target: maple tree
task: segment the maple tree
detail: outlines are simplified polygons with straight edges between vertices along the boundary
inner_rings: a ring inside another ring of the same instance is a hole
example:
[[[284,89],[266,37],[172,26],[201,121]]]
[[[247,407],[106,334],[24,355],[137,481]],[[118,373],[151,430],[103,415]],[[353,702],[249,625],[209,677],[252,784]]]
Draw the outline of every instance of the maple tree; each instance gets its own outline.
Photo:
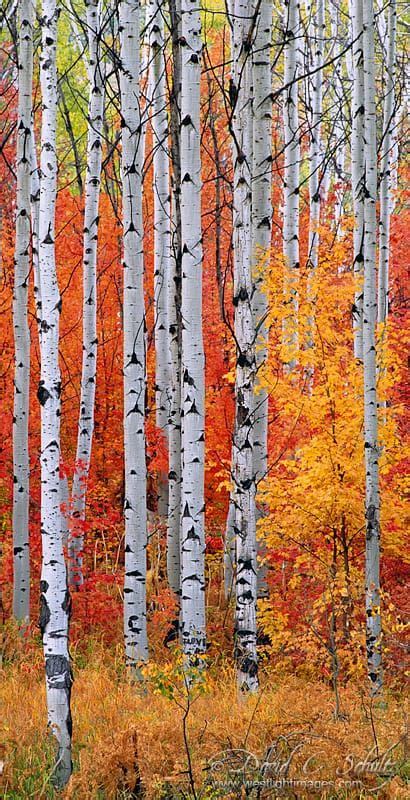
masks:
[[[1,261],[0,306],[1,347],[0,472],[1,611],[23,671],[41,672],[36,623],[39,613],[47,658],[65,658],[63,720],[49,719],[59,733],[60,771],[52,780],[62,788],[70,776],[70,655],[57,651],[47,632],[63,609],[74,662],[92,669],[94,648],[121,671],[124,634],[127,666],[142,685],[173,700],[189,686],[218,694],[216,680],[236,677],[240,688],[256,691],[265,678],[331,686],[336,719],[343,719],[345,698],[370,675],[374,695],[385,686],[399,692],[403,681],[409,565],[406,547],[407,432],[405,354],[408,344],[406,286],[409,170],[401,144],[406,128],[399,109],[403,34],[392,1],[378,21],[374,75],[369,49],[362,63],[362,42],[372,36],[373,5],[353,2],[351,31],[341,2],[334,20],[323,2],[302,9],[291,0],[281,21],[278,4],[239,2],[195,4],[150,1],[145,22],[138,0],[123,0],[118,20],[109,3],[87,2],[88,21],[80,1],[61,9],[55,58],[44,18],[41,74],[34,19],[34,57],[15,44],[14,28],[2,31],[0,103]],[[21,497],[12,432],[19,423],[19,363],[27,379],[29,492]],[[14,505],[27,502],[29,557],[21,583],[17,567],[21,516],[11,514]],[[22,109],[16,65],[20,53],[34,67],[31,103]],[[24,155],[29,137],[31,194],[21,218]],[[30,359],[21,356],[18,325],[27,301]],[[30,614],[15,603],[25,579],[30,585]],[[66,603],[65,564],[69,567],[72,601]],[[47,26],[56,23],[55,4],[48,0]],[[45,390],[53,399],[53,435]],[[55,589],[52,574],[58,560],[62,570]],[[49,696],[57,672],[47,669]],[[32,215],[22,234],[15,221]],[[47,524],[56,524],[52,552]],[[51,435],[54,469],[44,439]],[[365,464],[366,440],[373,459]],[[54,591],[58,613],[48,603]],[[59,169],[46,154],[55,151]],[[140,51],[129,43],[141,37]]]

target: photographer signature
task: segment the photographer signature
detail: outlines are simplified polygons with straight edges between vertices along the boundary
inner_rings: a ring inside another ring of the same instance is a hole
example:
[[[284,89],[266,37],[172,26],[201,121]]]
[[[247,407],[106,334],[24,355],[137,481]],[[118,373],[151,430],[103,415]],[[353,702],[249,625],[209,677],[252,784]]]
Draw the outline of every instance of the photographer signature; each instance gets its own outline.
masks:
[[[300,739],[296,733],[290,736],[279,736],[267,749],[262,758],[248,750],[240,748],[223,750],[214,756],[208,764],[209,776],[212,782],[234,781],[238,783],[247,783],[272,778],[277,780],[289,778],[292,765],[295,765],[295,756],[299,754],[296,771],[299,778],[306,779],[316,778],[328,768],[325,750],[318,750],[304,758],[303,749],[310,737]],[[343,779],[359,779],[362,785],[370,790],[379,790],[399,772],[400,764],[393,759],[393,754],[400,743],[399,741],[380,754],[376,746],[372,747],[364,756],[358,757],[351,753],[345,756],[343,762],[336,770],[334,778],[336,782],[343,782]],[[365,786],[369,782],[376,785]]]

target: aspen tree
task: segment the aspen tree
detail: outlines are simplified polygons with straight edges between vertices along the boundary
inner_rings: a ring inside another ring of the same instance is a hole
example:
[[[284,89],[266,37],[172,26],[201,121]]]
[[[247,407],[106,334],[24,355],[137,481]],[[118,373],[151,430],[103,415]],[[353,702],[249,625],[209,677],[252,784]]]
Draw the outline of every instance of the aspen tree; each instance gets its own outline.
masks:
[[[36,144],[34,130],[34,120],[32,117],[32,133],[30,141],[31,155],[31,191],[30,200],[31,222],[31,243],[34,284],[33,288],[37,322],[39,335],[40,335],[41,312],[40,280],[39,271],[39,213],[40,191],[40,177],[37,158]]]
[[[200,86],[202,51],[200,0],[181,0],[182,61],[181,82],[181,133],[180,145],[181,167],[181,231],[182,253],[181,307],[182,321],[181,406],[183,415],[182,426],[181,546],[181,629],[183,652],[191,659],[204,652],[206,643],[205,606],[204,458],[205,396],[204,354],[202,332],[202,265],[200,115]]]
[[[58,9],[55,0],[44,0],[42,6],[42,43],[40,69],[42,108],[39,219],[39,265],[41,308],[40,344],[41,358],[41,374],[37,397],[41,405],[41,520],[42,558],[40,591],[40,627],[42,635],[45,661],[48,719],[49,726],[58,746],[57,759],[53,779],[58,787],[65,786],[71,774],[71,723],[70,700],[72,680],[68,647],[70,600],[63,549],[60,504],[60,403],[61,383],[59,364],[59,319],[61,308],[55,261],[55,211],[57,180],[56,137],[57,86],[56,54]]]
[[[336,184],[335,191],[334,224],[338,237],[340,237],[342,230],[343,203],[345,187],[346,138],[345,133],[344,109],[345,105],[344,96],[343,63],[342,58],[337,58],[333,68],[333,85],[334,105],[336,117],[334,123],[334,180]],[[330,19],[333,43],[338,47],[342,37],[343,45],[346,46],[345,38],[341,29],[341,16],[339,4],[336,0],[332,1],[333,8],[330,8],[331,20]],[[347,60],[351,59],[351,52],[349,49],[346,54]],[[351,67],[347,75],[353,74]]]
[[[300,10],[297,0],[285,0],[284,27],[284,83],[285,87],[283,103],[284,145],[284,191],[283,214],[283,247],[285,278],[285,301],[289,310],[283,324],[283,343],[287,352],[285,357],[287,370],[292,371],[297,364],[298,340],[298,304],[299,256],[299,202],[300,140],[298,106],[298,81],[299,67],[298,38],[300,34]]]
[[[125,499],[124,504],[125,526],[124,631],[127,665],[135,671],[148,656],[146,621],[146,558],[147,536],[145,432],[145,315],[143,285],[142,214],[142,131],[140,107],[140,49],[139,0],[121,0],[119,7],[121,58],[120,82],[122,134],[123,246],[123,271],[124,347],[123,361],[124,377],[124,440],[125,462]]]
[[[308,102],[309,148],[309,224],[307,298],[310,305],[310,315],[308,320],[307,345],[310,349],[313,345],[316,296],[314,287],[316,270],[318,266],[320,237],[319,232],[322,187],[323,153],[321,132],[322,122],[322,98],[323,76],[321,68],[323,63],[324,43],[325,13],[324,0],[316,0],[313,15],[310,8],[308,29],[309,33],[308,54],[313,47],[313,55],[308,59],[309,67],[313,73],[307,80]],[[310,365],[307,370],[310,390],[313,372]]]
[[[93,434],[97,362],[97,258],[99,211],[99,202],[101,179],[103,109],[104,105],[104,63],[101,57],[100,47],[101,33],[101,6],[98,0],[86,0],[87,30],[89,52],[88,75],[90,88],[88,114],[87,165],[86,169],[83,248],[83,347],[80,404],[75,472],[72,486],[73,524],[68,543],[68,567],[69,585],[78,588],[84,582],[82,553],[83,547],[83,531],[81,526],[85,519],[87,484],[90,466]]]
[[[13,320],[15,356],[14,379],[13,446],[13,614],[20,623],[28,622],[30,613],[29,509],[29,443],[28,436],[30,368],[30,336],[27,309],[30,257],[31,132],[33,59],[33,35],[34,9],[32,0],[20,0],[18,7],[18,101],[17,124],[17,189],[16,232],[14,266]]]
[[[60,494],[61,516],[61,526],[63,547],[68,548],[69,530],[70,502],[70,495],[69,491],[68,480],[66,476],[60,476]]]
[[[252,177],[252,245],[253,273],[255,288],[252,301],[256,339],[256,366],[258,374],[266,361],[268,353],[268,332],[267,323],[268,303],[263,283],[269,263],[271,235],[272,201],[271,196],[272,174],[272,84],[270,55],[272,38],[272,23],[273,9],[271,0],[261,0],[256,22],[255,40],[252,54],[253,84],[253,154]],[[268,412],[268,393],[266,388],[258,386],[257,377],[255,384],[254,435],[253,451],[255,480],[259,482],[267,475]],[[263,544],[258,542],[258,598],[267,594],[266,577],[266,569],[262,561],[264,554]],[[256,511],[257,518],[262,517],[262,511],[257,504]]]
[[[244,691],[256,691],[258,687],[258,670],[256,644],[256,620],[257,578],[254,451],[254,394],[256,370],[255,343],[255,325],[252,303],[254,288],[252,273],[252,134],[252,52],[254,33],[253,5],[249,0],[237,0],[233,6],[232,39],[233,73],[231,91],[233,105],[232,112],[234,177],[233,184],[233,221],[235,336],[236,342],[235,421],[233,439],[232,474],[233,485],[234,527],[236,538],[236,565],[235,652],[239,690]]]
[[[150,0],[149,6],[150,72],[152,111],[153,146],[154,239],[154,298],[155,372],[156,412],[156,424],[168,441],[169,395],[169,358],[167,298],[170,263],[170,218],[171,212],[170,197],[168,145],[168,128],[164,31],[164,15],[163,0]],[[159,475],[158,498],[158,510],[163,516],[167,515],[167,483],[165,475]],[[168,541],[168,547],[173,543]]]
[[[235,506],[233,493],[231,493],[228,510],[224,539],[224,595],[226,600],[230,600],[233,590],[234,585],[235,565],[236,550],[235,541]]]
[[[180,536],[181,516],[181,352],[182,347],[181,294],[181,268],[182,254],[181,231],[181,153],[180,144],[182,48],[181,43],[181,0],[169,0],[172,47],[172,69],[170,99],[170,133],[172,174],[171,187],[171,248],[167,288],[169,383],[170,393],[168,427],[168,447],[169,459],[168,492],[167,549],[167,572],[169,584],[175,596],[180,596],[181,570]]]
[[[377,310],[376,267],[377,224],[376,220],[377,180],[376,97],[374,35],[374,13],[372,0],[363,0],[363,61],[364,83],[364,245],[363,331],[364,411],[365,502],[366,533],[365,550],[366,627],[367,662],[372,695],[376,695],[382,687],[381,638],[382,637],[380,603],[380,505],[379,482],[379,449],[377,411],[376,332]]]
[[[323,158],[321,135],[322,115],[322,98],[323,76],[321,68],[323,61],[324,45],[325,11],[324,0],[316,0],[315,9],[312,21],[309,25],[309,33],[310,43],[313,48],[313,55],[310,65],[314,74],[307,82],[311,92],[309,99],[310,112],[309,117],[309,135],[310,139],[309,158],[309,201],[310,205],[309,224],[309,245],[308,249],[309,281],[310,285],[318,265],[319,245],[319,232],[321,196],[321,174]],[[314,303],[313,288],[309,285],[308,292],[312,303]]]
[[[363,280],[364,208],[363,202],[364,186],[364,85],[363,62],[363,10],[362,3],[351,0],[352,39],[354,76],[353,81],[351,114],[352,120],[351,147],[352,190],[354,217],[353,245],[355,289],[353,316],[354,354],[357,359],[362,360],[363,356]]]
[[[393,142],[395,123],[395,60],[397,13],[395,0],[390,0],[388,7],[387,46],[387,58],[385,66],[385,89],[383,119],[383,136],[381,148],[380,169],[380,211],[379,234],[379,264],[378,287],[378,322],[383,324],[387,321],[388,313],[390,239],[390,220],[392,204],[392,186],[391,173]]]

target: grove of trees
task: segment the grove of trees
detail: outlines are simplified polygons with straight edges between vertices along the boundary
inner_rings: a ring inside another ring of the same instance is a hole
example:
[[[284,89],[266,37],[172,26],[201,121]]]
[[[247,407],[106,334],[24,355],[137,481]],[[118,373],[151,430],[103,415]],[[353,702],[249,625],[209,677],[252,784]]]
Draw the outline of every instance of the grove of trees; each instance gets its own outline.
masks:
[[[199,797],[187,726],[193,700],[219,680],[236,704],[264,704],[264,692],[278,680],[330,687],[336,724],[346,724],[345,691],[389,715],[390,692],[400,699],[404,676],[408,565],[406,542],[406,233],[410,222],[408,206],[406,19],[393,0],[204,0],[2,0],[0,104],[1,319],[1,409],[0,494],[4,700],[28,663],[39,664],[30,680],[46,689],[44,700],[53,757],[42,789],[23,786],[16,759],[7,775],[11,736],[5,736],[5,797],[46,797],[64,790],[68,797]],[[126,791],[121,783],[92,794],[74,787],[78,765],[75,705],[77,663],[92,665],[96,643],[121,668],[120,679],[149,710],[155,690],[173,701],[179,685],[189,790],[180,794],[139,782]]]

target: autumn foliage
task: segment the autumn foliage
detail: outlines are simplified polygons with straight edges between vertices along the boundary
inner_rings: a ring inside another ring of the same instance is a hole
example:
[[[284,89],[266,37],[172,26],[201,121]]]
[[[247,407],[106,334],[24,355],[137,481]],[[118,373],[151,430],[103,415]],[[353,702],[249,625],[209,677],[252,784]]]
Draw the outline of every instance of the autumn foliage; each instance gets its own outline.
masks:
[[[204,102],[203,170],[204,334],[206,357],[206,500],[208,659],[214,665],[196,700],[189,731],[196,785],[202,784],[201,764],[229,742],[234,746],[262,747],[281,731],[314,730],[331,765],[364,742],[374,744],[372,709],[356,694],[365,681],[363,574],[364,549],[363,498],[362,372],[353,358],[351,310],[354,287],[352,268],[352,220],[348,186],[341,234],[336,235],[333,224],[334,190],[332,186],[322,216],[319,266],[315,277],[314,308],[307,301],[308,204],[306,191],[301,192],[300,359],[296,374],[283,374],[282,322],[286,311],[283,301],[280,200],[282,157],[274,162],[272,259],[264,267],[264,286],[269,298],[269,357],[258,378],[269,394],[269,471],[258,489],[263,514],[257,535],[266,543],[269,597],[259,603],[263,702],[252,699],[239,706],[232,697],[232,610],[223,598],[222,551],[229,497],[234,397],[234,340],[232,334],[232,272],[229,165],[221,217],[222,309],[215,254],[215,167]],[[66,796],[71,798],[126,797],[140,775],[150,797],[173,797],[161,786],[188,785],[182,718],[186,696],[175,667],[177,648],[163,645],[176,611],[165,578],[165,522],[156,512],[157,475],[167,471],[166,442],[155,424],[153,292],[152,166],[147,165],[144,188],[144,241],[148,379],[146,416],[149,525],[148,578],[148,620],[153,671],[147,674],[149,702],[122,678],[123,499],[122,320],[121,224],[106,189],[101,195],[98,252],[98,356],[94,438],[84,534],[85,583],[73,596],[71,639],[75,681],[74,710],[77,771]],[[4,775],[7,798],[51,797],[45,779],[48,755],[36,742],[45,721],[39,634],[36,627],[41,550],[40,527],[39,406],[36,393],[39,376],[39,349],[30,274],[31,385],[30,418],[30,516],[32,625],[17,645],[10,620],[12,592],[12,473],[13,355],[12,300],[14,232],[14,181],[9,168],[14,158],[15,136],[11,132],[0,163],[2,229],[0,301],[1,358],[0,465],[1,611],[4,623],[1,746],[9,753]],[[406,184],[409,169],[402,164],[392,222],[390,314],[387,329],[378,331],[382,364],[379,385],[380,406],[383,647],[388,699],[387,708],[376,711],[380,747],[403,735],[405,713],[400,700],[405,664],[405,628],[408,611],[409,556],[406,535],[408,472],[405,353],[407,348],[408,311],[405,294],[408,248],[405,241],[410,222]],[[83,201],[62,165],[58,192],[56,254],[62,302],[60,356],[62,375],[62,468],[71,485],[75,464],[82,344],[81,314]],[[228,161],[229,147],[222,107],[216,117],[221,156]],[[1,100],[15,119],[15,97],[9,88]],[[385,796],[406,797],[400,777]],[[20,715],[15,717],[17,696],[25,698]],[[306,332],[313,318],[313,348]],[[221,667],[222,677],[216,678],[215,664]]]

